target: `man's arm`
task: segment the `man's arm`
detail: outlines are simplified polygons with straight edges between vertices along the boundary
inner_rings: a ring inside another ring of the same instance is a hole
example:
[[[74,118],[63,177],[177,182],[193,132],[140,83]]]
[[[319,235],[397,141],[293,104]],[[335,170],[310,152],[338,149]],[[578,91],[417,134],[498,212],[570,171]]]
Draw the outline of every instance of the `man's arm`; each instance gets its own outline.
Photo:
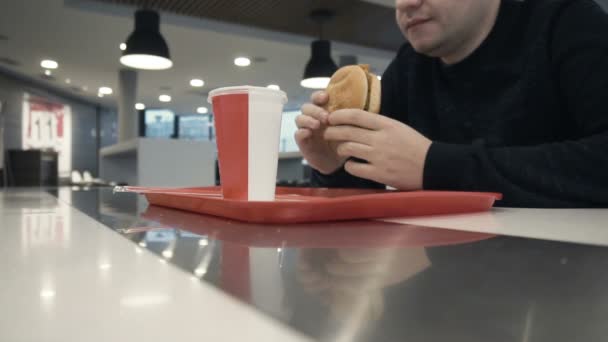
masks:
[[[424,172],[424,189],[499,191],[505,195],[502,205],[542,207],[579,206],[608,207],[608,35],[608,17],[599,6],[590,0],[577,0],[570,3],[555,22],[551,51],[554,70],[561,94],[568,109],[577,125],[571,129],[581,132],[581,139],[528,147],[489,148],[482,145],[464,145],[433,143],[428,152]]]

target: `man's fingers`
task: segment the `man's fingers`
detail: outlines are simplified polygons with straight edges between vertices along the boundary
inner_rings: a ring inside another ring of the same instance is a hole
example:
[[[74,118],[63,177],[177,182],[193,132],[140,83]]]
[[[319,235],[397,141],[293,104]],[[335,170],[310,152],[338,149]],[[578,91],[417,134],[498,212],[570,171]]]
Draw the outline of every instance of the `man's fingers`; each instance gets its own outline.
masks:
[[[307,293],[316,294],[329,289],[330,285],[327,279],[327,277],[317,273],[311,272],[298,272],[296,275],[298,280],[304,289]]]
[[[315,91],[311,96],[311,102],[316,105],[318,106],[322,106],[326,104],[328,102],[329,98],[327,93],[323,91]]]
[[[297,278],[300,283],[307,285],[316,284],[324,282],[325,280],[324,276],[316,272],[310,271],[302,271],[297,273]]]
[[[367,145],[350,141],[339,144],[336,151],[339,156],[344,157],[354,157],[365,160],[369,160],[372,157],[373,151],[371,147]]]
[[[307,103],[302,106],[301,110],[303,115],[311,117],[317,120],[322,123],[327,124],[328,120],[328,116],[329,116],[326,110],[321,107],[318,106],[313,104]]]
[[[382,182],[377,179],[378,176],[376,167],[372,164],[355,162],[355,161],[350,160],[345,163],[344,167],[347,172],[352,175],[357,177],[366,179],[382,183]]]
[[[337,252],[338,258],[344,262],[351,263],[366,263],[380,260],[387,259],[391,256],[399,252],[395,249],[384,248],[380,248],[350,249],[347,248],[343,249],[339,249]]]
[[[385,121],[389,119],[381,115],[371,113],[357,109],[343,109],[332,112],[329,116],[328,121],[331,126],[347,125],[356,126],[370,130],[380,130],[384,125]]]
[[[339,276],[335,276],[331,275],[328,279],[328,281],[332,290],[338,292],[344,292],[352,294],[361,294],[377,288],[381,286],[379,279],[377,279],[373,276],[365,277]]]
[[[369,130],[357,127],[351,126],[333,126],[327,128],[324,133],[324,138],[328,140],[350,142],[354,142],[366,145],[370,145],[373,138],[373,132]]]
[[[296,126],[300,129],[304,128],[313,129],[318,129],[321,125],[320,121],[310,116],[304,115],[298,115],[295,120],[296,124]]]
[[[306,129],[299,129],[294,133],[296,141],[302,141],[307,139],[312,136],[312,132],[310,129]]]
[[[387,264],[380,262],[358,263],[354,264],[350,263],[336,262],[332,262],[325,265],[325,267],[328,273],[333,276],[344,277],[356,277],[375,276],[382,275],[386,272]]]

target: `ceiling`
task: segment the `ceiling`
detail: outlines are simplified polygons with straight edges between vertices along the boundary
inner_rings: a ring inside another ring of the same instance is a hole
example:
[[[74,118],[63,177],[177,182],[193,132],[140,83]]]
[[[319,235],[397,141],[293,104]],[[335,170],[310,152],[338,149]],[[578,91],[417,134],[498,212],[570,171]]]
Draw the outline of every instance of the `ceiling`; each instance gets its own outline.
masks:
[[[116,98],[120,51],[119,44],[124,41],[133,28],[133,4],[146,3],[153,8],[166,8],[161,14],[161,30],[170,47],[175,67],[166,71],[138,71],[138,101],[149,107],[173,109],[178,114],[194,113],[197,107],[206,105],[206,95],[210,89],[231,85],[259,85],[277,84],[289,95],[288,109],[296,109],[309,98],[311,91],[301,87],[299,83],[310,52],[309,45],[316,34],[315,24],[307,20],[308,11],[322,4],[337,11],[336,19],[328,24],[325,33],[332,41],[334,60],[338,61],[340,55],[356,55],[361,63],[369,63],[376,72],[382,74],[403,38],[394,36],[394,0],[210,0],[0,0],[0,69],[42,82],[75,96],[110,107],[116,107]],[[60,66],[53,74],[53,79],[43,78],[40,61],[45,58],[57,59]],[[251,57],[255,60],[249,68],[234,67],[233,58],[242,55]],[[109,85],[115,93],[101,99],[97,97],[97,88]],[[202,78],[206,83],[203,88],[191,88],[188,81],[193,78]],[[165,93],[174,98],[170,104],[159,103],[158,96]],[[601,5],[606,9],[608,0],[601,0]]]
[[[277,83],[289,96],[288,109],[296,109],[309,98],[311,91],[301,87],[299,83],[310,52],[309,44],[314,38],[300,32],[280,32],[263,27],[246,25],[212,18],[193,17],[167,11],[161,13],[161,30],[170,47],[175,67],[165,71],[138,71],[138,101],[149,107],[166,107],[180,114],[194,113],[197,107],[206,104],[206,92],[217,87],[243,84],[264,86]],[[0,0],[0,35],[8,39],[0,39],[0,68],[44,82],[51,86],[109,107],[115,107],[120,53],[119,46],[132,30],[134,7],[91,0]],[[333,42],[333,56],[337,62],[340,55],[357,55],[360,63],[369,63],[379,74],[385,69],[395,51],[351,43],[347,36],[344,41]],[[53,72],[54,79],[46,79],[41,76],[40,61],[47,58],[59,61],[59,68]],[[252,65],[246,68],[235,67],[232,60],[240,54],[254,58]],[[115,94],[100,99],[96,95],[100,86],[110,86]],[[390,22],[394,25],[392,10],[384,6],[364,3],[380,12],[390,14]],[[206,83],[203,88],[191,88],[188,81],[193,78],[202,78]],[[169,104],[158,102],[158,96],[163,93],[171,95],[173,99]],[[290,10],[289,18],[304,18],[308,13],[296,14]],[[157,4],[170,2],[149,0]],[[268,1],[278,3],[294,0]],[[209,0],[205,2],[221,2]]]
[[[394,9],[365,1],[341,0],[258,0],[254,1],[234,0],[179,0],[165,1],[143,0],[95,0],[104,3],[116,4],[137,7],[147,7],[168,13],[172,13],[197,18],[211,19],[231,23],[238,23],[246,26],[313,37],[319,36],[321,26],[308,16],[311,11],[317,9],[324,9],[332,11],[334,15],[332,19],[323,25],[323,36],[332,40],[391,51],[396,51],[403,42],[403,37],[394,20]]]

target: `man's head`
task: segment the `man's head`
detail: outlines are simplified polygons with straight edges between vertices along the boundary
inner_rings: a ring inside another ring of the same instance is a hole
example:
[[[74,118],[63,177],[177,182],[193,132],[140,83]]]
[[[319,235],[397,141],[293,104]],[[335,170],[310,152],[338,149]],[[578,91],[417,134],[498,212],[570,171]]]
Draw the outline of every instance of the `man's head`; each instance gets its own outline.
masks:
[[[402,32],[416,51],[429,56],[443,58],[464,53],[462,50],[468,50],[463,58],[477,48],[493,27],[501,0],[396,0],[396,14],[397,22]]]

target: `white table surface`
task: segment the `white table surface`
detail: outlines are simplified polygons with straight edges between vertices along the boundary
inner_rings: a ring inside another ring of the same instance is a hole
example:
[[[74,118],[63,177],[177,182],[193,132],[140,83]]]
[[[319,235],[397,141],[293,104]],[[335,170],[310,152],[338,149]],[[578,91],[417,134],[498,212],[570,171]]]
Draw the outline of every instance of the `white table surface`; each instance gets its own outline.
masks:
[[[386,219],[382,221],[430,227],[452,229],[466,231],[558,241],[604,246],[608,246],[608,209],[537,209],[515,208],[495,208],[488,212],[472,214],[448,215],[413,218],[404,218]]]
[[[306,341],[305,337],[193,276],[169,264],[165,260],[138,246],[64,202],[38,189],[0,191],[0,334],[0,341],[131,341],[135,340],[156,341]],[[403,224],[596,245],[608,246],[608,209],[531,209],[497,208],[485,213],[384,220]]]
[[[14,342],[27,341],[163,341],[304,341],[308,339],[194,277],[165,263],[158,257],[136,245],[67,204],[40,190],[9,190],[0,192],[0,341]]]

